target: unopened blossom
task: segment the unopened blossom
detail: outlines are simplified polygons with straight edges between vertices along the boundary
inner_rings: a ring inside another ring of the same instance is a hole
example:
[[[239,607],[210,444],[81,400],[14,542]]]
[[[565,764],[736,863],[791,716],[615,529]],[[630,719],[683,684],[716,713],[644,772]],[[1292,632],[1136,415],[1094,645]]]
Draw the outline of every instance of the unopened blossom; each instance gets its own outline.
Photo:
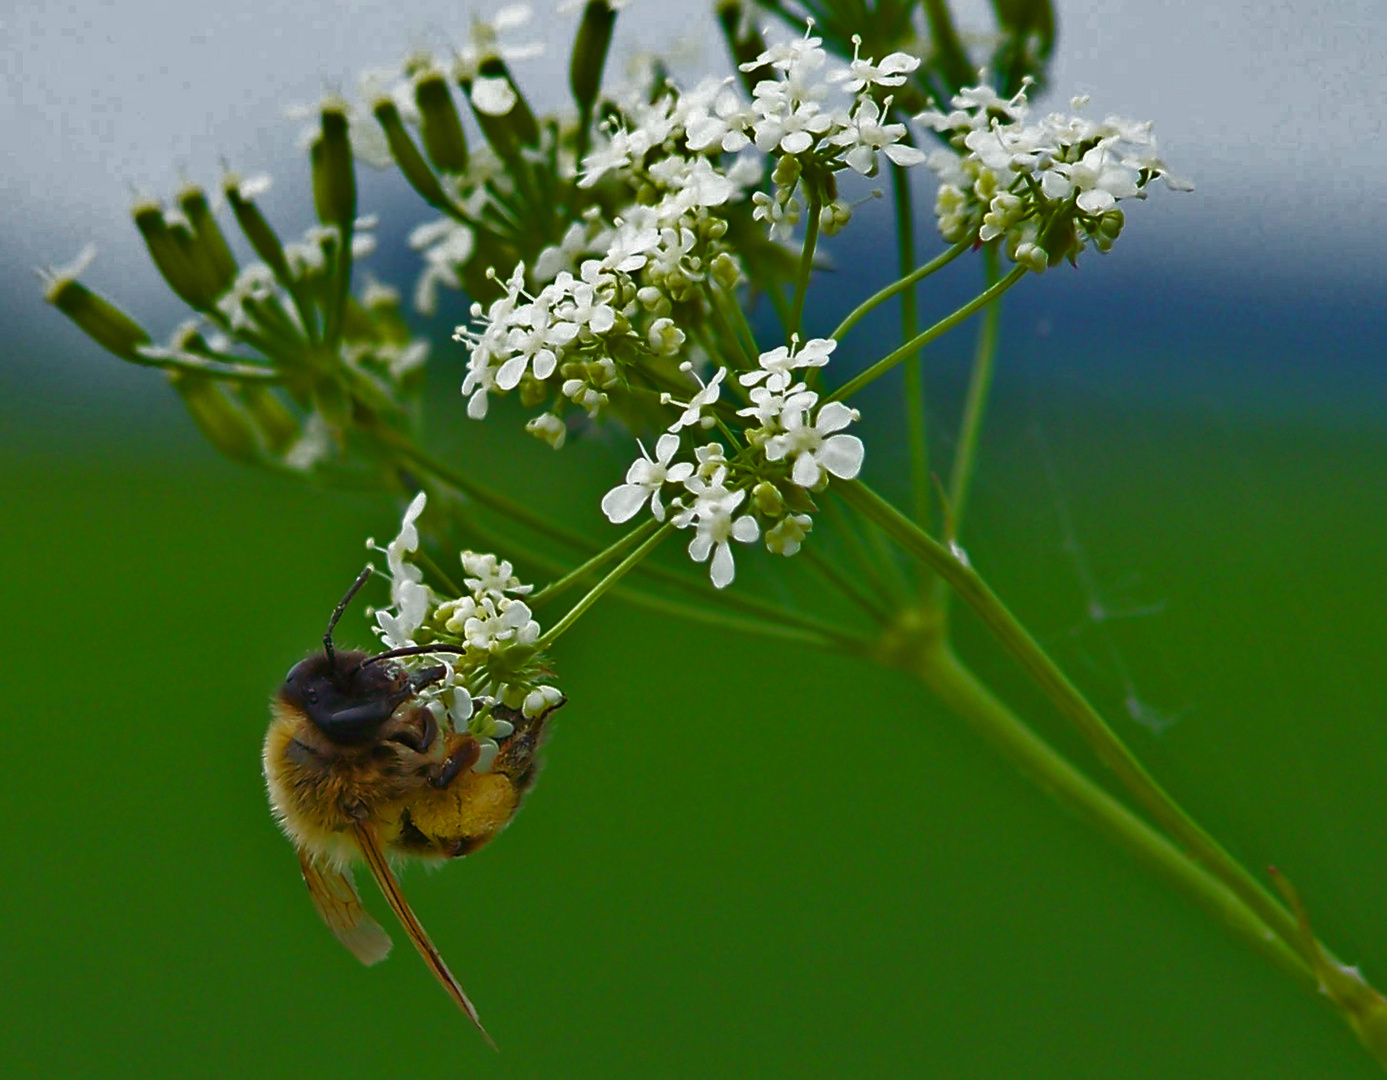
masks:
[[[812,528],[812,518],[806,514],[792,514],[783,518],[764,534],[766,546],[770,552],[788,557],[797,553],[804,539]]]
[[[641,444],[641,455],[628,469],[625,483],[609,491],[602,499],[601,506],[604,514],[614,523],[622,523],[633,517],[648,500],[652,514],[657,521],[664,521],[665,509],[661,500],[661,491],[665,483],[682,484],[694,474],[693,463],[670,464],[680,445],[679,436],[666,432],[657,440],[653,459]]]

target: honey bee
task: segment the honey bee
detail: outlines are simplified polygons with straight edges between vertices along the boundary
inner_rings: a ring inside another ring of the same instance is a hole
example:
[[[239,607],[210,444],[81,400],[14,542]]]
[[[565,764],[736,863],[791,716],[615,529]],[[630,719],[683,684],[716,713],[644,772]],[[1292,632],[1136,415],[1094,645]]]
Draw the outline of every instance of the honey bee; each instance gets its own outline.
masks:
[[[563,699],[533,718],[496,702],[491,713],[511,726],[487,772],[472,771],[482,748],[472,733],[441,728],[437,707],[420,694],[446,676],[442,664],[411,671],[393,661],[405,657],[465,651],[444,644],[399,648],[375,655],[334,649],[333,632],[342,613],[373,571],[368,565],[332,612],[322,650],[293,666],[272,702],[272,718],[264,744],[263,765],[273,814],[297,850],[303,877],[319,914],[341,943],[364,964],[374,965],[388,954],[392,940],[363,907],[352,877],[351,864],[363,859],[409,938],[445,989],[491,1044],[474,1007],[405,900],[388,858],[397,854],[440,860],[471,854],[507,826],[536,775],[536,757],[548,717]]]

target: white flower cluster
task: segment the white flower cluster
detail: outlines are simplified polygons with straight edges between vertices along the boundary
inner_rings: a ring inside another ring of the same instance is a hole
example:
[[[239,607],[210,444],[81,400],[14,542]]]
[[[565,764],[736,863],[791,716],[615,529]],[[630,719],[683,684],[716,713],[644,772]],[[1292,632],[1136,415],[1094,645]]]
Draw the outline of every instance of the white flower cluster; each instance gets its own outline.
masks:
[[[700,304],[711,284],[733,285],[741,271],[720,242],[728,227],[718,211],[760,179],[760,165],[748,159],[723,173],[706,157],[672,152],[647,169],[638,164],[651,144],[683,143],[688,102],[671,94],[652,105],[636,103],[628,112],[634,121],[589,159],[583,183],[596,183],[606,174],[620,174],[647,193],[649,201],[631,203],[608,223],[594,210],[570,227],[561,243],[542,250],[534,266],[533,279],[542,285],[533,296],[526,291],[526,265],[517,265],[506,284],[506,293],[485,309],[474,303],[472,328],[459,327],[454,337],[472,348],[463,387],[473,419],[486,416],[488,395],[518,389],[526,405],[546,404],[546,410],[528,423],[526,429],[558,448],[566,439],[565,411],[573,405],[595,418],[608,402],[610,389],[625,384],[631,369],[678,355],[687,338],[671,316],[677,304]]]
[[[754,61],[740,65],[745,72],[768,67],[778,72],[778,78],[760,80],[753,88],[753,101],[747,109],[735,110],[726,102],[718,113],[724,148],[729,140],[750,140],[760,152],[778,156],[775,194],[756,193],[756,219],[766,221],[772,238],[788,239],[802,209],[794,194],[804,166],[811,163],[834,172],[847,167],[865,176],[877,173],[879,152],[896,165],[909,166],[924,162],[925,155],[906,141],[908,134],[905,124],[888,122],[892,98],[881,90],[902,85],[921,60],[902,52],[890,53],[879,62],[859,57],[860,38],[854,35],[854,59],[847,68],[831,64],[820,39],[807,32],[803,38],[770,47]],[[823,207],[824,223],[837,228],[847,219],[846,206],[834,205]],[[828,103],[835,92],[849,95],[850,106]]]
[[[653,458],[643,446],[622,483],[603,496],[602,511],[614,524],[628,521],[647,505],[656,521],[666,520],[666,486],[676,490],[669,502],[674,527],[695,531],[687,552],[695,562],[709,561],[711,581],[720,589],[733,582],[735,568],[731,542],[752,543],[762,535],[760,521],[766,523],[765,544],[772,553],[794,555],[812,526],[810,492],[823,489],[830,475],[847,480],[858,476],[865,451],[859,438],[842,432],[859,414],[838,401],[819,405],[819,395],[799,379],[799,372],[824,366],[837,343],[830,339],[817,339],[761,353],[756,370],[744,372],[735,379],[751,403],[734,414],[749,419],[741,426],[745,447],[736,446],[732,458],[721,441],[693,441],[711,427],[728,370],[720,369],[686,402],[663,399],[681,412],[657,441]],[[693,460],[674,461],[685,447],[686,432]]]
[[[423,583],[422,571],[409,560],[419,545],[418,520],[426,506],[426,493],[420,492],[409,504],[396,537],[383,549],[368,539],[367,548],[385,553],[391,586],[391,606],[375,611],[376,631],[387,649],[444,644],[464,648],[463,654],[440,653],[405,662],[444,664],[446,675],[423,693],[441,720],[464,726],[481,742],[482,752],[475,771],[486,771],[497,752],[496,740],[511,733],[510,723],[492,716],[488,705],[498,701],[531,717],[555,705],[563,697],[556,687],[538,681],[538,663],[518,662],[515,653],[536,645],[541,629],[522,597],[533,588],[518,581],[511,564],[492,555],[465,551],[460,554],[467,592],[456,598],[442,599]]]
[[[1190,190],[1192,185],[1171,175],[1158,155],[1150,123],[1109,116],[1100,122],[1069,114],[1052,113],[1030,123],[1026,86],[1006,100],[985,84],[966,88],[951,100],[952,111],[926,110],[914,119],[947,136],[952,149],[939,148],[929,155],[928,164],[942,179],[934,207],[943,237],[954,242],[972,238],[984,243],[1003,236],[1011,259],[1038,272],[1062,258],[1075,259],[1089,241],[1105,252],[1120,233],[1124,217],[1117,205],[1123,199],[1145,197],[1147,185],[1160,176],[1171,189]],[[1086,96],[1071,100],[1076,111],[1088,103]]]

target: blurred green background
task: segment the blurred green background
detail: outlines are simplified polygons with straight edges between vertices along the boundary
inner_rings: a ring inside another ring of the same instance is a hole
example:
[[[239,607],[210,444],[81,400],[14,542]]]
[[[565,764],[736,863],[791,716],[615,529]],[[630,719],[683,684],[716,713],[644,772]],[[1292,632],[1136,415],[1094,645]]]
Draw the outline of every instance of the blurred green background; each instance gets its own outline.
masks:
[[[158,377],[96,356],[61,319],[32,302],[24,339],[52,344],[10,353],[3,375],[4,784],[0,1058],[7,1076],[501,1076],[1367,1077],[1378,1074],[1337,1017],[1113,847],[1058,810],[907,680],[839,658],[691,628],[605,602],[558,646],[555,663],[570,701],[555,724],[544,776],[510,832],[476,857],[404,880],[414,906],[478,1005],[502,1052],[486,1049],[400,937],[389,963],[362,969],[322,927],[266,807],[257,759],[271,691],[320,635],[325,616],[361,563],[363,537],[393,535],[399,508],[369,497],[316,492],[227,464],[204,446]],[[1274,861],[1300,886],[1322,936],[1381,983],[1387,964],[1381,570],[1386,470],[1381,376],[1357,362],[1367,334],[1300,369],[1286,363],[1297,328],[1339,317],[1307,299],[1146,290],[1117,257],[1083,277],[1056,270],[1008,309],[998,393],[967,540],[973,559],[1176,795],[1254,870]],[[434,442],[453,460],[603,536],[595,504],[626,464],[625,441],[587,440],[555,456],[511,422],[466,423],[455,395],[462,358],[439,348]],[[1084,750],[964,616],[962,650],[1035,724],[1087,764]],[[932,358],[932,413],[941,456],[960,393],[966,334]],[[868,477],[894,491],[893,421],[875,419]],[[869,417],[894,415],[894,387],[864,401]],[[1152,321],[1121,337],[1095,311]],[[339,638],[368,642],[359,612]]]

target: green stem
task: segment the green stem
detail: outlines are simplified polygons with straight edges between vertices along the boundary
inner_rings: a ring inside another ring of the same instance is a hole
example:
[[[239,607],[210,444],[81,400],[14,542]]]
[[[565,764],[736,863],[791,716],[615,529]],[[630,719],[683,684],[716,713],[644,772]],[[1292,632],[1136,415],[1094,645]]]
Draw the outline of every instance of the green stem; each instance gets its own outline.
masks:
[[[860,482],[852,481],[835,485],[846,501],[879,525],[910,554],[933,568],[964,600],[1065,717],[1073,723],[1102,761],[1163,829],[1221,881],[1278,936],[1289,945],[1299,948],[1299,934],[1293,917],[1271,895],[1173,800],[1146,770],[1090,704],[973,569]]]
[[[397,452],[405,460],[485,506],[541,534],[589,554],[600,551],[599,545],[585,537],[552,523],[431,457],[393,429],[378,425],[372,429],[372,434]],[[838,640],[843,636],[835,627],[803,614],[788,611],[774,604],[739,593],[725,592],[719,595],[719,603],[774,621],[790,621],[808,633],[819,635],[828,640]],[[647,565],[639,568],[642,576],[665,583],[705,598],[711,588],[706,579],[697,580],[662,566]]]
[[[993,375],[1001,305],[999,300],[986,311],[980,328],[956,454],[953,463],[948,491],[950,509],[955,536],[959,535],[975,466],[978,445]],[[987,245],[984,254],[988,287],[996,284],[999,274],[999,257],[996,245]]]
[[[546,520],[523,506],[471,479],[461,472],[440,462],[417,447],[408,439],[388,427],[378,425],[370,432],[379,440],[396,451],[404,458],[417,467],[426,470],[475,501],[524,525],[543,535],[581,550],[592,551],[598,546],[579,534]]]
[[[904,377],[904,401],[910,471],[910,485],[913,515],[916,521],[927,528],[929,520],[930,478],[925,407],[925,391],[922,358],[918,350],[907,356]],[[914,262],[914,226],[908,173],[902,166],[892,165],[892,177],[897,229],[899,273],[905,278]],[[907,342],[916,338],[918,333],[916,289],[910,287],[901,291],[901,340]]]
[[[865,639],[776,608],[772,617],[730,615],[657,596],[628,585],[619,585],[611,590],[612,598],[648,610],[717,628],[800,644],[829,651],[843,651],[864,656],[873,646]],[[473,518],[468,518],[464,524],[465,530],[482,545],[514,557],[543,572],[559,575],[565,574],[564,565],[556,559],[532,550]],[[646,565],[636,569],[638,574],[663,569]]]
[[[672,532],[674,527],[672,522],[666,522],[610,571],[552,627],[541,636],[536,647],[542,650],[552,647],[553,643],[574,624],[594,603],[642,560]]]
[[[822,203],[822,197],[816,192],[810,199],[805,235],[797,277],[787,336],[792,337],[800,332],[802,314],[808,287],[819,230],[819,220]]]
[[[659,525],[653,518],[648,520],[561,577],[528,598],[529,605],[533,606],[560,595],[640,540],[644,539]]]
[[[898,573],[900,568],[894,566],[895,556],[888,551],[884,555],[879,545],[874,553],[868,547],[850,516],[844,511],[841,501],[835,498],[827,498],[820,504],[837,533],[848,547],[850,557],[855,559],[865,580],[878,600],[890,605],[898,602],[904,586],[903,580],[895,581],[894,587],[888,588],[877,560],[880,556],[883,563],[890,559],[894,570]]]
[[[1017,266],[1011,273],[968,303],[964,305],[859,374],[828,397],[827,401],[843,400],[884,374],[907,357],[968,318],[973,314],[1002,295],[1020,280],[1029,271],[1023,266]]]
[[[919,677],[946,706],[965,720],[1045,792],[1163,876],[1312,993],[1319,983],[1308,965],[1229,888],[1073,766],[1010,711],[956,657],[946,643],[938,641],[911,659],[902,656],[897,664]]]
[[[890,620],[887,609],[857,588],[848,580],[829,562],[809,547],[801,548],[802,555],[823,578],[852,602],[856,604],[875,622],[880,625],[884,625]]]
[[[834,340],[841,340],[847,332],[869,312],[892,297],[941,269],[971,247],[973,241],[965,239],[925,264],[864,300],[841,322],[831,335]]]

